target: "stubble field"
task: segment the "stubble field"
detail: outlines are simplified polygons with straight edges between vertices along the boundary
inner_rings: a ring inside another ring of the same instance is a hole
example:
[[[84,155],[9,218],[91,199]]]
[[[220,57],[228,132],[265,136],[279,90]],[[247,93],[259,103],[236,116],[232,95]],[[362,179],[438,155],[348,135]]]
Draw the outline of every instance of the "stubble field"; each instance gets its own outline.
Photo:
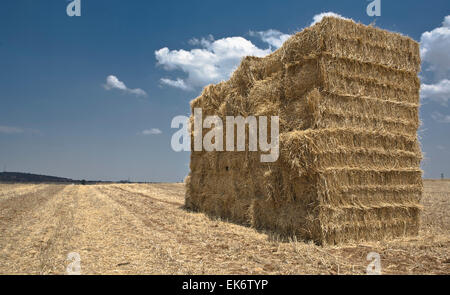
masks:
[[[106,185],[0,184],[0,274],[64,274],[70,262],[66,256],[72,251],[80,254],[81,273],[86,274],[364,274],[369,263],[366,259],[369,252],[380,253],[382,274],[450,274],[450,181],[437,181],[425,180],[425,196],[422,201],[424,208],[420,233],[418,237],[373,243],[349,244],[341,246],[321,246],[294,240],[286,242],[269,233],[211,218],[201,213],[190,212],[184,209],[184,184],[112,184]]]

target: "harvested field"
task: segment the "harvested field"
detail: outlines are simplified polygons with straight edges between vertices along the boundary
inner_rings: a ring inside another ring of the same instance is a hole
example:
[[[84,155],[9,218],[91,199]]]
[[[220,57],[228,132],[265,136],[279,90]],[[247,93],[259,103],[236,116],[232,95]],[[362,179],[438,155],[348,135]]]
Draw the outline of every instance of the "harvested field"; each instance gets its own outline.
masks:
[[[86,274],[364,274],[369,263],[366,259],[368,253],[374,251],[381,255],[382,274],[450,274],[450,180],[444,181],[424,181],[424,188],[422,221],[418,236],[385,242],[369,242],[336,246],[318,246],[312,243],[299,241],[284,242],[267,232],[211,218],[204,214],[187,211],[183,208],[185,190],[183,184],[119,184],[86,186],[72,185],[30,185],[0,184],[0,274],[64,274],[69,261],[65,260],[69,252],[78,252],[81,257],[81,273]]]

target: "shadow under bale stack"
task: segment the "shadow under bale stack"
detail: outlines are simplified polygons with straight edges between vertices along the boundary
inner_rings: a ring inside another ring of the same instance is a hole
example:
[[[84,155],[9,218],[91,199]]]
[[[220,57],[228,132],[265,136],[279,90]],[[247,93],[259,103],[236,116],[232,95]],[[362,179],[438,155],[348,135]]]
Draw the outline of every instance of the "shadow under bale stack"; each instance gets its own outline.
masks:
[[[224,122],[226,116],[279,116],[280,128],[280,157],[275,163],[261,163],[260,158],[261,152],[250,152],[247,140],[245,152],[213,151],[192,151],[189,175],[186,180],[186,204],[188,208],[262,229],[270,230],[285,236],[293,236],[323,244],[334,244],[352,241],[386,239],[417,234],[419,228],[420,204],[423,188],[420,164],[422,156],[417,136],[419,121],[420,57],[418,43],[405,36],[342,19],[327,17],[320,22],[294,35],[278,50],[264,58],[246,57],[228,81],[206,87],[200,96],[191,102],[192,111],[196,108],[202,108],[203,116],[218,115]]]

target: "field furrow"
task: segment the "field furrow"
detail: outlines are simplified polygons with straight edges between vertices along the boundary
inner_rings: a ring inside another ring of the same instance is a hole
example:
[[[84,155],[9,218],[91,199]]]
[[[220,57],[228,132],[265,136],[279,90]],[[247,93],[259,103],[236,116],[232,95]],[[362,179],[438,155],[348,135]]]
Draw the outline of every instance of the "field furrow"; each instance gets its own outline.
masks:
[[[80,255],[81,273],[86,274],[364,274],[368,265],[367,254],[375,251],[381,255],[382,272],[386,274],[410,274],[431,273],[450,274],[450,222],[448,213],[450,209],[450,182],[425,181],[424,209],[420,233],[418,237],[373,243],[352,244],[321,247],[308,242],[292,240],[285,241],[270,233],[231,223],[184,209],[184,186],[180,184],[137,184],[77,185],[0,185],[0,273],[19,274],[64,274],[69,263],[68,254],[74,252]]]

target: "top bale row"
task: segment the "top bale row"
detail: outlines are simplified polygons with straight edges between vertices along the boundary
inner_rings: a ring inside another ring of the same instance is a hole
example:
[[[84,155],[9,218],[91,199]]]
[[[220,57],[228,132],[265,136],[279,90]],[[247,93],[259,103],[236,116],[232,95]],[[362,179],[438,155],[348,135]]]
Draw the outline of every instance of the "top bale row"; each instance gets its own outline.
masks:
[[[279,57],[283,64],[294,63],[300,61],[306,57],[327,54],[336,57],[347,58],[365,63],[369,63],[386,66],[394,70],[404,71],[416,73],[420,72],[420,55],[419,44],[409,37],[362,24],[356,24],[351,20],[342,19],[330,17],[326,17],[320,22],[296,34],[286,41],[282,47],[272,54]]]

